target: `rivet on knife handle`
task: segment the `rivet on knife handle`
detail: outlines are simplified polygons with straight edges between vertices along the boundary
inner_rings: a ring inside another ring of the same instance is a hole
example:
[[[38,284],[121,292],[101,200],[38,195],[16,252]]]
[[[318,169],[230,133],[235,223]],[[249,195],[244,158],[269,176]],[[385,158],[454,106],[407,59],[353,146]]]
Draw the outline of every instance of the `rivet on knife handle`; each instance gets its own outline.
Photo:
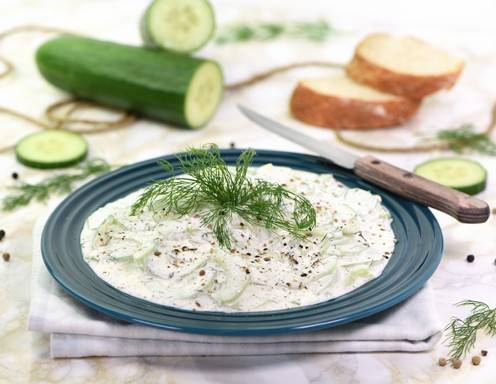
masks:
[[[359,177],[385,189],[393,192],[408,199],[444,212],[461,222],[466,223],[481,223],[486,221],[489,217],[490,212],[488,204],[481,200],[466,194],[444,186],[387,163],[372,156],[366,156],[357,160],[355,164],[355,172]]]

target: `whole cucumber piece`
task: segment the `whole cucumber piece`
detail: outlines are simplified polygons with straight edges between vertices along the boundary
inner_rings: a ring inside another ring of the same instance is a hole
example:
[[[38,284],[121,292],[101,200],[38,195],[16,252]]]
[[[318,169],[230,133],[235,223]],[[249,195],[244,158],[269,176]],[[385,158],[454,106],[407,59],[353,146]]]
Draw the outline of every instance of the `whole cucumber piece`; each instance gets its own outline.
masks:
[[[75,36],[61,36],[45,43],[37,49],[36,60],[39,71],[48,82],[76,96],[111,106],[127,109],[148,117],[192,128],[201,127],[213,116],[221,100],[223,91],[223,77],[221,67],[214,61],[191,57],[164,50],[126,45]]]

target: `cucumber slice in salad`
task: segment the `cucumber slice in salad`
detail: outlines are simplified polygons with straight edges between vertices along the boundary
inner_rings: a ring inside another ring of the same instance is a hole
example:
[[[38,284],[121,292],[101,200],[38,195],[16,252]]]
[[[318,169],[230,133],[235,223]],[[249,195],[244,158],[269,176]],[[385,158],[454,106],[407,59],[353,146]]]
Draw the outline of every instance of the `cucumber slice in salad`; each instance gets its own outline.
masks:
[[[143,40],[147,46],[158,46],[168,50],[183,53],[188,53],[197,50],[210,40],[213,35],[215,28],[215,19],[213,10],[210,4],[207,0],[155,0],[150,5],[145,12],[141,21],[141,32]]]
[[[76,164],[83,160],[87,155],[88,151],[88,142],[80,135],[73,132],[62,130],[47,130],[26,136],[17,143],[15,151],[19,162],[29,167],[36,168],[46,169],[68,167]]]
[[[218,265],[222,272],[224,278],[219,289],[211,293],[212,298],[219,303],[224,304],[232,303],[236,301],[250,284],[251,280],[245,273],[241,273],[239,268],[228,265],[225,261],[214,255],[214,260]]]
[[[444,157],[427,161],[417,166],[414,171],[418,175],[448,187],[461,191],[470,195],[474,195],[484,190],[487,182],[487,172],[482,165],[475,161],[466,158],[450,157]]]
[[[112,238],[112,234],[115,232],[121,231],[125,229],[125,227],[120,221],[116,219],[114,215],[109,215],[98,227],[96,231],[95,236],[93,243],[93,246],[103,246],[107,245]]]

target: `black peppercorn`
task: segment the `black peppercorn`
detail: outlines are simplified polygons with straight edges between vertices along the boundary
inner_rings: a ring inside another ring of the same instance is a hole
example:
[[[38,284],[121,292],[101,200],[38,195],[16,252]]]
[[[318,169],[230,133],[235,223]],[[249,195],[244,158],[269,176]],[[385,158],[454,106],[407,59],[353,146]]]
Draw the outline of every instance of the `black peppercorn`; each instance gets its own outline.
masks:
[[[5,238],[6,233],[3,229],[1,230],[0,231],[0,241],[3,240],[4,236]]]
[[[487,356],[488,352],[487,350],[481,350],[481,354],[483,357]]]
[[[16,180],[20,177],[19,176],[17,172],[13,172],[12,175],[11,175],[14,180]]]
[[[472,254],[468,254],[466,258],[467,262],[471,263],[475,260],[475,256]]]
[[[235,142],[230,142],[229,146],[230,146],[231,149],[234,149],[236,147]]]
[[[453,359],[452,362],[452,367],[456,369],[459,369],[462,365],[462,360],[458,359]]]

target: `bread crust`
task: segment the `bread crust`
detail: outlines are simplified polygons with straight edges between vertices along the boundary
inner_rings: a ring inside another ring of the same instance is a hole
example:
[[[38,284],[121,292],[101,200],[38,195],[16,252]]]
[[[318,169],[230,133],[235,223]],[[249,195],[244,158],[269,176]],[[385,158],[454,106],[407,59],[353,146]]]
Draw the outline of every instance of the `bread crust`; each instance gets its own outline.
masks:
[[[396,95],[417,100],[443,89],[449,89],[455,84],[463,69],[463,61],[460,66],[456,71],[439,75],[416,75],[396,72],[378,65],[360,55],[360,44],[356,50],[353,58],[346,67],[346,71],[349,77],[358,82],[372,87],[376,89]]]
[[[342,97],[320,93],[300,82],[294,90],[290,100],[290,109],[293,116],[297,119],[309,124],[334,129],[346,129],[363,130],[395,126],[407,121],[418,109],[420,102],[415,100],[399,97],[389,100],[364,100]]]

